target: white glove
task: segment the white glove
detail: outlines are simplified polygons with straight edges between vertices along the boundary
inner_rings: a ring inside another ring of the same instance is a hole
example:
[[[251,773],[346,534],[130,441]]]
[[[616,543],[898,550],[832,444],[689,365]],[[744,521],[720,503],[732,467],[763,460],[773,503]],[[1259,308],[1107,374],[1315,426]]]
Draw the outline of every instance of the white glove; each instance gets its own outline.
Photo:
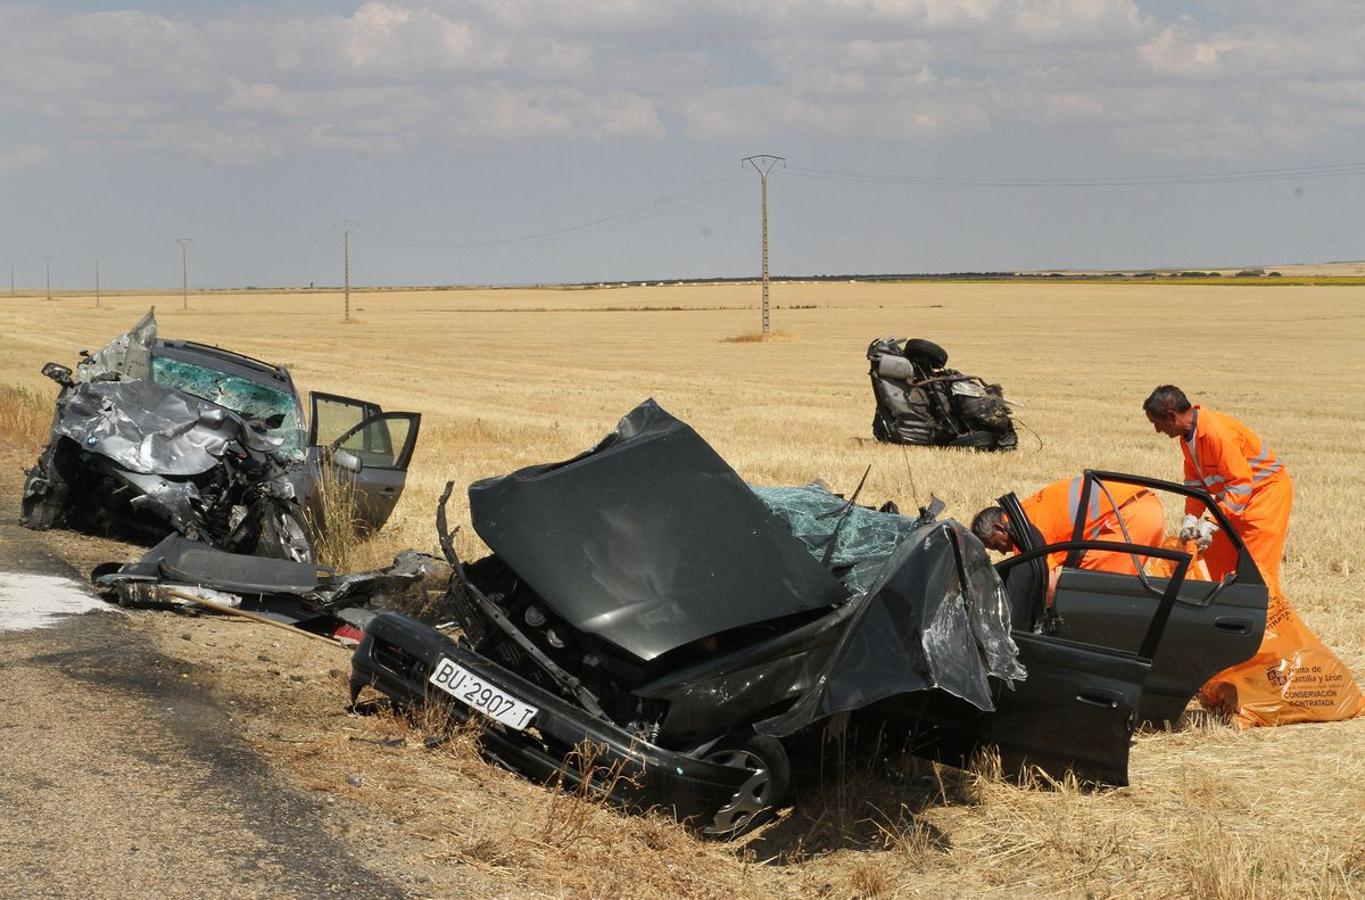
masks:
[[[1195,516],[1191,514],[1187,514],[1184,519],[1180,530],[1178,534],[1179,539],[1186,542],[1196,540],[1199,533],[1199,526],[1200,520]]]
[[[1214,535],[1220,530],[1218,525],[1213,522],[1205,520],[1201,520],[1198,524],[1195,541],[1197,549],[1202,553],[1208,550],[1214,539]]]

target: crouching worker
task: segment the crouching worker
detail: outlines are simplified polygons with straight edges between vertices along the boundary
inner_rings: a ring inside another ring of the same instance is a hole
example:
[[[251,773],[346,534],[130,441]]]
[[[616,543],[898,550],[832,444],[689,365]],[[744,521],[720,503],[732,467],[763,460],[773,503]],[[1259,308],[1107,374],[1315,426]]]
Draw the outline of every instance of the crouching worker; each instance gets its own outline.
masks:
[[[1180,442],[1186,486],[1202,488],[1212,495],[1255,562],[1269,593],[1266,629],[1256,656],[1215,676],[1201,689],[1200,698],[1206,707],[1225,710],[1242,727],[1347,719],[1365,712],[1365,701],[1349,670],[1305,625],[1284,597],[1281,580],[1281,563],[1293,500],[1293,486],[1287,469],[1267,444],[1247,426],[1231,416],[1191,404],[1181,389],[1170,384],[1157,387],[1142,405],[1147,418],[1156,431]],[[1212,578],[1217,581],[1236,570],[1237,549],[1212,523],[1198,518],[1204,504],[1190,497],[1180,538],[1197,542]]]
[[[1092,484],[1082,534],[1082,539],[1157,547],[1161,545],[1165,529],[1164,510],[1159,498],[1146,488],[1134,485],[1097,481]],[[1019,503],[1027,519],[1025,524],[1038,547],[1072,540],[1084,479],[1078,477],[1054,482]],[[971,526],[973,532],[989,549],[1008,554],[1020,552],[1010,533],[1006,514],[1000,506],[989,506],[976,513]],[[1128,553],[1087,550],[1081,558],[1080,568],[1135,575],[1145,560]],[[1051,604],[1061,566],[1069,552],[1062,551],[1048,555],[1049,582],[1046,603]],[[1014,607],[1020,596],[1030,593],[1018,583],[1009,583],[1026,577],[1026,567],[1021,565],[1011,571],[1006,590]]]

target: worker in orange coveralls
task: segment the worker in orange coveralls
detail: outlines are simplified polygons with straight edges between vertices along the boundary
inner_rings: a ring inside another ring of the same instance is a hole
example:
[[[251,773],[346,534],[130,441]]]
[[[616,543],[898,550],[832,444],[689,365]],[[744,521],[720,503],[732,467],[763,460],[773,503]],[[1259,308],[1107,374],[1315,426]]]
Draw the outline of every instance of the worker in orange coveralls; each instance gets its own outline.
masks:
[[[1097,481],[1092,483],[1081,539],[1160,546],[1164,536],[1165,520],[1163,507],[1158,497],[1146,488],[1127,484]],[[1040,544],[1062,543],[1072,539],[1084,478],[1079,477],[1055,481],[1020,503]],[[999,506],[982,509],[973,520],[972,530],[987,547],[998,552],[1011,553],[1019,550],[1009,535],[1005,513]],[[1129,553],[1085,551],[1080,564],[1083,569],[1135,574],[1141,562]],[[1049,569],[1056,571],[1068,554],[1064,551],[1049,555],[1047,562]]]
[[[1240,421],[1228,415],[1191,405],[1183,391],[1171,384],[1157,387],[1144,403],[1144,411],[1156,431],[1179,440],[1184,460],[1185,485],[1207,489],[1226,515],[1256,563],[1272,597],[1281,596],[1280,567],[1293,499],[1293,487],[1288,471],[1269,446]],[[1198,499],[1188,498],[1180,538],[1197,542],[1214,581],[1235,570],[1237,555],[1234,545],[1210,522],[1199,522],[1204,506]]]
[[[1212,677],[1199,693],[1205,706],[1227,711],[1240,727],[1347,719],[1365,712],[1365,701],[1349,670],[1303,623],[1283,595],[1280,569],[1294,493],[1289,473],[1270,447],[1243,423],[1228,415],[1191,405],[1185,394],[1176,385],[1157,386],[1142,406],[1155,430],[1181,442],[1186,485],[1205,488],[1225,514],[1254,560],[1269,591],[1266,630],[1256,655]],[[1213,522],[1199,518],[1205,504],[1190,497],[1179,538],[1194,541],[1203,554],[1211,577],[1217,581],[1235,570],[1238,551]]]

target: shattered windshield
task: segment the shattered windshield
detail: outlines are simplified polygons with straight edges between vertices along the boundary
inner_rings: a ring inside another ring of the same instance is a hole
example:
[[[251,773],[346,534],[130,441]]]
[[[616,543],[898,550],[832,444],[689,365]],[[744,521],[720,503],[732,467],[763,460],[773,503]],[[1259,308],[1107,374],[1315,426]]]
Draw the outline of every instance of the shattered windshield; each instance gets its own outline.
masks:
[[[277,414],[284,414],[283,424],[267,433],[283,442],[278,452],[285,457],[297,458],[303,455],[297,406],[291,394],[191,363],[155,355],[152,360],[152,379],[155,383],[184,392],[226,408],[249,419],[262,419]]]
[[[876,579],[886,561],[917,525],[914,519],[896,514],[881,512],[850,504],[821,485],[813,483],[802,487],[770,487],[750,486],[770,510],[781,519],[817,559],[821,559],[846,586],[857,591],[867,591]]]

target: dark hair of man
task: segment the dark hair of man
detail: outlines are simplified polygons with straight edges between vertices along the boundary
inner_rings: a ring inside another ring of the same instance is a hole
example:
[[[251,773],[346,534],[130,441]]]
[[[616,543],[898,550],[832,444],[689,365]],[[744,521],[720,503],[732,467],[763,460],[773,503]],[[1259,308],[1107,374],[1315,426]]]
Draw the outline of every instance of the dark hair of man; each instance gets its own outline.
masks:
[[[1183,413],[1191,409],[1191,404],[1181,389],[1173,385],[1167,384],[1156,387],[1143,404],[1144,411],[1155,417],[1176,413]]]
[[[991,506],[983,509],[973,518],[971,525],[971,531],[979,539],[985,542],[992,536],[996,527],[1005,524],[1005,512],[1000,506]]]

